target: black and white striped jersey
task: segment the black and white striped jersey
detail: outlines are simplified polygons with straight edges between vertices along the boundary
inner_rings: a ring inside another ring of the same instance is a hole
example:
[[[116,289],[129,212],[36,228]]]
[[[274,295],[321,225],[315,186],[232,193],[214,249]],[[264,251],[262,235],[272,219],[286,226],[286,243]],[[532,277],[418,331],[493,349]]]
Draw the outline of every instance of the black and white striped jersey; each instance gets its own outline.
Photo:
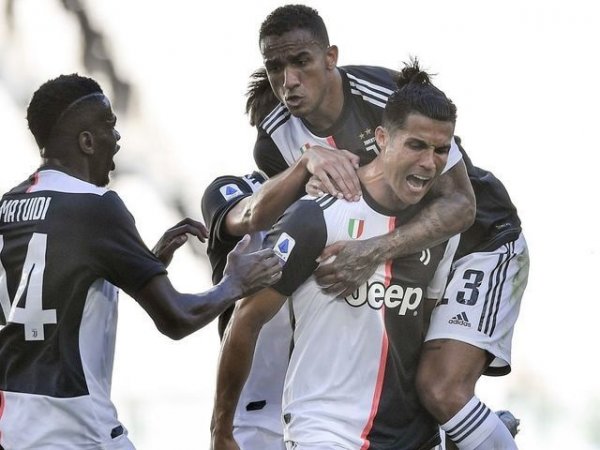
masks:
[[[283,104],[279,104],[258,126],[258,135],[254,150],[254,156],[258,167],[270,176],[279,173],[295,162],[309,145],[319,145],[324,147],[346,149],[360,156],[360,164],[364,165],[374,159],[379,150],[375,142],[374,131],[380,123],[387,98],[397,88],[391,71],[382,67],[360,66],[345,66],[339,68],[344,85],[344,106],[340,118],[328,129],[320,133],[315,132],[307,122],[290,114]],[[517,238],[521,230],[520,223],[516,210],[505,188],[500,181],[489,172],[473,165],[462,147],[459,148],[460,139],[455,136],[444,171],[448,170],[463,157],[476,195],[477,205],[476,222],[463,236],[457,257],[472,252],[496,248]]]
[[[308,146],[317,145],[329,148],[345,149],[359,155],[361,166],[372,161],[379,152],[375,139],[375,128],[381,124],[383,111],[389,95],[397,88],[391,71],[382,67],[362,66],[347,66],[339,68],[343,83],[344,95],[344,105],[341,115],[329,129],[317,133],[304,119],[292,116],[283,104],[277,105],[258,126],[258,135],[254,150],[254,156],[257,166],[270,177],[281,172],[298,160]],[[452,145],[445,171],[453,166],[461,157],[456,145]]]
[[[140,238],[132,216],[116,193],[93,185],[51,168],[42,168],[27,180],[4,195],[0,202],[0,386],[6,404],[0,421],[1,443],[8,448],[50,448],[70,448],[76,444],[90,447],[111,441],[124,433],[110,399],[110,393],[117,315],[117,286],[133,295],[155,275],[166,273],[163,264],[153,255]]]
[[[381,122],[382,114],[388,97],[395,89],[396,85],[389,70],[379,67],[348,66],[338,68],[343,79],[344,99],[344,107],[338,120],[328,129],[321,132],[315,132],[307,122],[292,115],[281,102],[258,126],[258,136],[254,151],[254,156],[258,167],[270,176],[280,173],[297,160],[307,145],[320,145],[325,147],[346,149],[360,156],[362,165],[372,160],[379,151],[374,136],[375,129]]]
[[[364,189],[360,202],[348,202],[327,196],[317,199],[306,197],[292,205],[268,234],[263,246],[272,247],[285,263],[282,278],[272,287],[282,294],[290,296],[295,326],[293,348],[284,388],[283,405],[284,432],[286,439],[303,443],[338,443],[341,447],[358,450],[362,448],[406,450],[432,448],[439,440],[436,423],[420,404],[414,387],[418,359],[424,334],[423,305],[426,297],[437,298],[443,290],[456,244],[456,239],[449,245],[438,245],[422,252],[382,264],[371,278],[352,295],[342,299],[323,293],[312,275],[317,265],[315,261],[325,246],[340,240],[365,239],[385,234],[409,220],[419,209],[413,206],[399,214],[380,208]]]

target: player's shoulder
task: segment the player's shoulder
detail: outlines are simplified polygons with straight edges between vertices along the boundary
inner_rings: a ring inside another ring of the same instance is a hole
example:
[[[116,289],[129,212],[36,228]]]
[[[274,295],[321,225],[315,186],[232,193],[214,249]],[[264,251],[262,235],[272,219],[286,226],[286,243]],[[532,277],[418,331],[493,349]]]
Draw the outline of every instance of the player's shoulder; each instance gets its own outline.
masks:
[[[279,103],[266,113],[262,119],[258,124],[259,135],[261,132],[267,135],[271,136],[273,132],[287,122],[291,120],[293,121],[294,117],[283,103]]]
[[[117,193],[105,187],[95,185],[86,181],[79,179],[59,170],[51,168],[42,168],[29,177],[26,181],[13,189],[11,193],[26,193],[30,195],[46,195],[53,198],[52,202],[61,204],[75,213],[88,214],[94,215],[104,213],[104,209],[126,209],[123,202]]]
[[[115,191],[106,189],[101,195],[86,193],[51,193],[48,211],[48,219],[50,223],[56,224],[60,223],[75,234],[112,236],[120,230],[129,230],[135,227],[135,219],[121,198]],[[43,195],[44,191],[39,193]]]
[[[201,202],[202,213],[205,221],[212,223],[215,217],[220,214],[224,208],[228,208],[242,199],[257,191],[268,178],[263,172],[257,170],[242,176],[226,175],[220,176],[213,180],[204,191]]]
[[[206,198],[216,193],[220,194],[226,201],[239,195],[246,193],[251,193],[257,191],[268,178],[266,174],[260,170],[256,170],[251,173],[242,176],[228,175],[219,176],[212,181],[208,186],[205,191],[203,198]]]
[[[310,195],[306,195],[293,203],[286,211],[282,217],[288,220],[292,220],[299,223],[304,227],[309,228],[317,223],[321,223],[324,216],[324,211],[330,206],[337,201],[337,198],[330,195],[326,195],[319,197],[315,197]]]
[[[379,66],[357,65],[340,66],[341,72],[347,76],[351,87],[364,86],[370,87],[388,96],[395,90],[397,86],[396,82],[398,74],[399,73],[394,70]]]
[[[47,195],[53,198],[52,203],[62,205],[61,207],[71,211],[70,215],[95,217],[124,211],[128,213],[126,206],[118,194],[114,191],[102,186],[97,186],[89,182],[79,179],[59,170],[51,168],[45,168],[33,174],[26,182],[21,184],[18,190],[27,187],[26,192],[31,195]]]
[[[317,197],[306,195],[292,204],[285,212],[280,219],[279,223],[290,229],[297,230],[298,233],[310,239],[322,233],[328,234],[329,223],[332,209],[337,209],[332,205],[340,204],[339,200],[335,197],[328,195]]]
[[[331,194],[327,194],[319,196],[315,196],[307,194],[302,197],[294,204],[297,208],[302,209],[313,209],[316,211],[325,211],[333,205],[337,203],[339,199]]]
[[[100,195],[82,195],[72,200],[73,208],[79,211],[79,220],[96,230],[114,227],[116,229],[123,227],[128,227],[135,226],[135,219],[123,200],[116,191],[107,189]]]

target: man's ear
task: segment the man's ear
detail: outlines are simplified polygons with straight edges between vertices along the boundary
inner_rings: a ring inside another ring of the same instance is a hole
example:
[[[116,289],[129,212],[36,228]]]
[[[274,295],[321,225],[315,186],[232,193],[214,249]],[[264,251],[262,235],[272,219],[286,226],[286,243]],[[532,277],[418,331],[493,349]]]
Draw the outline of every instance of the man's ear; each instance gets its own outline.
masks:
[[[78,140],[80,150],[84,153],[91,156],[94,152],[94,139],[93,134],[89,131],[83,131],[79,133]]]
[[[378,126],[375,131],[375,136],[376,142],[379,148],[382,153],[387,148],[389,141],[390,137],[388,132],[387,129],[381,126]]]
[[[338,56],[338,48],[336,45],[332,45],[327,48],[326,53],[326,66],[328,70],[332,70],[336,68],[337,64]]]

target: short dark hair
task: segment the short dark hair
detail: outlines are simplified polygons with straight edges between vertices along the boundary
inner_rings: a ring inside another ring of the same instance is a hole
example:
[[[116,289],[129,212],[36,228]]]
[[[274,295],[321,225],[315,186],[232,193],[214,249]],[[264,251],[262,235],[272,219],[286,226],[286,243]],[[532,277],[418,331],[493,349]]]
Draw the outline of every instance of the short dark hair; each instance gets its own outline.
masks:
[[[295,4],[290,4],[278,8],[271,12],[261,25],[259,36],[259,43],[267,36],[280,36],[284,33],[298,29],[309,30],[312,35],[322,46],[329,47],[329,40],[327,30],[323,20],[316,10],[305,5]]]
[[[43,149],[46,145],[53,129],[61,115],[73,102],[80,98],[90,94],[96,93],[103,94],[102,89],[96,81],[90,78],[76,74],[61,75],[42,84],[33,95],[31,100],[27,109],[27,117],[28,125],[34,137],[39,148]]]
[[[421,69],[417,58],[413,58],[409,63],[405,63],[404,67],[398,75],[397,80],[398,89],[392,93],[388,99],[383,115],[382,124],[385,128],[392,129],[402,128],[409,114],[414,113],[419,113],[431,119],[456,123],[457,113],[457,108],[444,92],[431,83],[431,75]]]

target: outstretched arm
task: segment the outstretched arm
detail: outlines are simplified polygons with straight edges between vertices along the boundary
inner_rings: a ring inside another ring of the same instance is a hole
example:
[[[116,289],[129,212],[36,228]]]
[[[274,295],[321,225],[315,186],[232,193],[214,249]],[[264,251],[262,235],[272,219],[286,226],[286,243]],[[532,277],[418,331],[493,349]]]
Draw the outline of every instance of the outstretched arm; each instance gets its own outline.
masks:
[[[358,199],[360,194],[360,185],[356,173],[358,167],[359,157],[345,150],[334,150],[316,146],[309,147],[298,161],[283,172],[264,183],[260,190],[238,202],[228,213],[225,223],[227,233],[234,236],[239,236],[270,228],[275,222],[292,203],[303,195],[305,184],[312,173],[320,179],[334,192],[349,199]]]
[[[205,292],[198,294],[185,294],[177,292],[166,275],[156,275],[141,289],[132,295],[151,317],[160,331],[164,334],[174,339],[180,339],[197,330],[209,323],[238,299],[254,292],[258,289],[271,285],[281,278],[281,269],[280,260],[271,249],[264,249],[251,253],[246,252],[251,236],[245,236],[232,251],[228,256],[223,278],[217,285]]]
[[[257,339],[262,326],[273,317],[285,302],[285,297],[269,287],[256,294],[237,303],[235,311],[223,340],[218,367],[216,392],[212,426],[212,450],[228,450],[239,449],[233,438],[233,419],[239,397],[250,371]]]
[[[475,216],[475,196],[467,174],[464,162],[460,161],[438,180],[427,205],[411,220],[388,234],[361,241],[341,241],[333,244],[324,249],[318,260],[322,263],[315,273],[317,280],[326,292],[346,296],[351,294],[373,274],[377,266],[387,260],[415,253],[443,242],[456,234],[463,232],[473,223]],[[335,256],[332,262],[328,260]]]

